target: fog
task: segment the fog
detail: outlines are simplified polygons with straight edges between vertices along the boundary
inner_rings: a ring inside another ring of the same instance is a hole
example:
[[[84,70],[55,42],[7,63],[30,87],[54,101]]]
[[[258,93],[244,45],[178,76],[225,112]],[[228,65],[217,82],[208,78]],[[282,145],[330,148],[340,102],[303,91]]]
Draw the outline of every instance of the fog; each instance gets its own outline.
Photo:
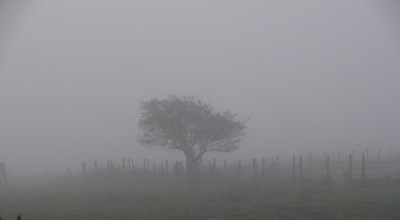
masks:
[[[36,171],[51,169],[63,171],[71,167],[78,169],[82,161],[117,159],[128,157],[140,160],[145,157],[155,159],[184,158],[182,153],[140,146],[137,142],[140,101],[156,97],[165,98],[171,95],[191,95],[206,101],[218,111],[232,110],[240,121],[250,117],[242,147],[233,153],[207,155],[229,158],[273,157],[277,155],[332,152],[384,148],[391,148],[393,152],[399,153],[400,133],[400,50],[399,5],[395,1],[384,4],[377,1],[251,1],[228,0],[214,1],[76,1],[39,1],[31,2],[3,1],[0,5],[1,20],[0,25],[0,160],[13,170]]]

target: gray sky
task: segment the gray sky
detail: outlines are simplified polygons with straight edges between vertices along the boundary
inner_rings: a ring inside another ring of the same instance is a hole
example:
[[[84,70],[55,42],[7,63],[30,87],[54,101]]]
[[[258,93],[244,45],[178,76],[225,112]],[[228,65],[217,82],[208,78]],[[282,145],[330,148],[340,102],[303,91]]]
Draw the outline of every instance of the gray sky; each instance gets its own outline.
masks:
[[[0,122],[0,159],[16,169],[34,169],[79,167],[81,161],[117,159],[127,156],[140,160],[144,157],[165,159],[183,155],[156,148],[147,149],[135,142],[138,132],[139,102],[153,97],[164,98],[171,94],[196,96],[208,102],[219,111],[229,110],[238,113],[238,119],[250,118],[243,148],[224,156],[249,158],[255,156],[275,157],[274,155],[333,152],[340,150],[390,148],[396,152],[400,152],[400,51],[399,4],[391,0],[384,4],[366,0],[344,1],[244,1],[240,0],[186,1],[182,0],[156,1],[139,1],[71,0],[67,1],[39,0],[29,3],[0,3],[0,13],[4,18],[0,24]]]

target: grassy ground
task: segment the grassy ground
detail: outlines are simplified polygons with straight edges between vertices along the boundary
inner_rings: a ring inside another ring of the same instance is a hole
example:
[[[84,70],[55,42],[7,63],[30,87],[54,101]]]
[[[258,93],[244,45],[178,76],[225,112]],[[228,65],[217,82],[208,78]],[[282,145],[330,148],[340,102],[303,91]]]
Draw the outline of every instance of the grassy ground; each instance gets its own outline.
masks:
[[[71,220],[88,219],[204,219],[216,220],[229,219],[295,219],[299,220],[322,219],[364,219],[400,219],[400,182],[392,180],[377,180],[340,185],[309,181],[305,182],[255,182],[251,181],[229,182],[206,181],[193,187],[173,181],[156,181],[148,182],[140,181],[119,184],[112,182],[93,185],[93,182],[76,182],[65,184],[55,184],[31,187],[10,187],[0,192],[0,214],[3,220],[14,219],[20,214],[26,219],[36,220],[65,219]]]

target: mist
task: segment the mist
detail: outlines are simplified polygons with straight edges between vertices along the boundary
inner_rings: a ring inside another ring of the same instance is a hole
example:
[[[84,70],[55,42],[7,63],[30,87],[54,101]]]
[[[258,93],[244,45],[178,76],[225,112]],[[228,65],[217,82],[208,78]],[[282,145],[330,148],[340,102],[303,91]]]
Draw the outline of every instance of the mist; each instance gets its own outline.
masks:
[[[388,148],[398,155],[400,139],[400,87],[400,51],[399,6],[396,2],[381,4],[371,1],[296,2],[282,1],[239,1],[235,0],[191,2],[174,0],[170,1],[59,1],[42,0],[29,3],[2,1],[0,11],[3,18],[0,23],[0,150],[0,160],[13,170],[39,171],[47,169],[64,171],[71,167],[79,169],[82,161],[117,159],[127,156],[137,159],[148,158],[164,160],[170,158],[183,158],[183,153],[141,146],[137,142],[140,101],[152,98],[165,98],[171,95],[189,95],[205,100],[218,111],[231,110],[242,120],[248,119],[245,141],[239,150],[226,154],[212,154],[207,157],[249,158],[259,155],[270,156],[315,153]]]

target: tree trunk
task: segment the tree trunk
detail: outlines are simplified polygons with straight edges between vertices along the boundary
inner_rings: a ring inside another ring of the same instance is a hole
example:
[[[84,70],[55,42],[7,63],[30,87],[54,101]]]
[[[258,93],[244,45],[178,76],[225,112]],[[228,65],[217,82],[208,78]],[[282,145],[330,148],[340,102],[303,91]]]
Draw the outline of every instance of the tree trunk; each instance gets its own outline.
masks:
[[[199,161],[196,157],[191,154],[185,154],[186,156],[186,174],[188,178],[193,178],[198,174],[199,170]]]

